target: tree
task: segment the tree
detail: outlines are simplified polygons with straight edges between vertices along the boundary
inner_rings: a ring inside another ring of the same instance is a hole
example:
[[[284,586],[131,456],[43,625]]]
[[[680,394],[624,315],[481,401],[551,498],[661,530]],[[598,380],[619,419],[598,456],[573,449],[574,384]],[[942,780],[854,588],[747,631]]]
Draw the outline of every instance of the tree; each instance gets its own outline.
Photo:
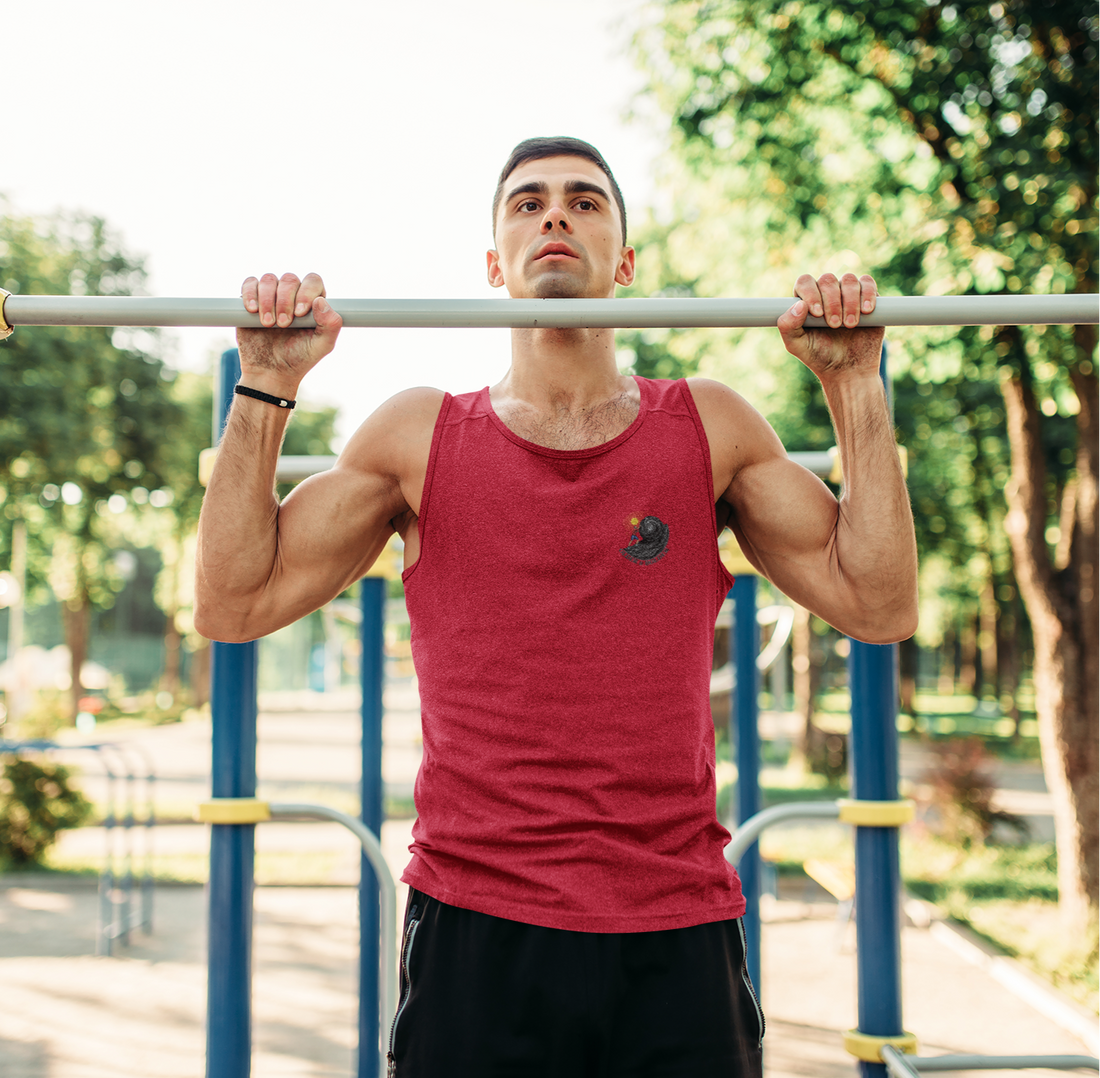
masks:
[[[66,640],[71,652],[71,709],[74,716],[82,693],[81,670],[87,654],[90,609],[110,606],[122,583],[113,558],[107,522],[112,512],[133,500],[169,501],[162,487],[160,452],[180,413],[167,392],[170,375],[151,351],[157,341],[153,334],[118,334],[109,329],[64,327],[19,331],[0,345],[0,375],[6,391],[0,403],[0,460],[5,468],[4,513],[9,521],[26,518],[40,565],[56,597],[63,602]],[[8,291],[29,294],[128,294],[140,288],[145,276],[141,263],[125,253],[101,219],[79,215],[32,218],[8,214],[0,220],[0,278]]]
[[[767,279],[772,253],[794,242],[802,252],[838,254],[834,237],[842,237],[848,255],[874,269],[882,287],[905,293],[1097,291],[1096,136],[1098,19],[1094,7],[1058,0],[942,4],[932,0],[887,0],[870,6],[854,0],[670,0],[652,8],[653,18],[636,38],[655,99],[675,119],[675,151],[697,189],[724,189],[741,213],[709,227],[729,236],[726,252]],[[1095,326],[978,329],[907,335],[915,351],[911,372],[920,380],[978,379],[998,385],[1009,449],[1003,502],[984,516],[989,530],[1003,517],[1014,573],[1034,634],[1037,705],[1047,782],[1055,798],[1061,908],[1070,923],[1080,924],[1098,904],[1097,384]],[[680,264],[713,284],[696,253]]]

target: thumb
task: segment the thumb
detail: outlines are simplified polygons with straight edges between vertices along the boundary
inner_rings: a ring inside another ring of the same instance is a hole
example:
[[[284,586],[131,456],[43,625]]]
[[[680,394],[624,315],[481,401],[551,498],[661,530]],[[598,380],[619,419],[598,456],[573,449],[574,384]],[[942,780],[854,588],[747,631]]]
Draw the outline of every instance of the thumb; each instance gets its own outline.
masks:
[[[317,327],[317,335],[323,338],[330,348],[334,344],[337,336],[342,326],[342,318],[328,303],[324,297],[318,297],[313,301],[312,311]]]

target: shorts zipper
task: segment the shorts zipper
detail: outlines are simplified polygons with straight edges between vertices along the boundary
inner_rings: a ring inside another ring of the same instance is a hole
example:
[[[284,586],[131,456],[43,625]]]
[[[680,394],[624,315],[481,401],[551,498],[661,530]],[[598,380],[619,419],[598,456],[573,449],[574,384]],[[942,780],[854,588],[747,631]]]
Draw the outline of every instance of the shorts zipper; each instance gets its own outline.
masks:
[[[743,950],[742,973],[742,979],[748,990],[752,999],[757,1016],[759,1029],[759,1035],[758,1046],[761,1046],[765,1032],[765,1018],[754,987],[749,976],[747,962],[747,943],[743,923],[740,917],[737,922]]]
[[[394,1078],[396,1071],[396,1063],[394,1055],[395,1036],[398,1022],[407,1003],[411,990],[411,980],[408,967],[408,961],[416,931],[420,922],[416,915],[419,908],[414,904],[410,909],[408,922],[405,932],[400,961],[400,967],[404,982],[404,988],[391,1027],[389,1039],[387,1078]]]

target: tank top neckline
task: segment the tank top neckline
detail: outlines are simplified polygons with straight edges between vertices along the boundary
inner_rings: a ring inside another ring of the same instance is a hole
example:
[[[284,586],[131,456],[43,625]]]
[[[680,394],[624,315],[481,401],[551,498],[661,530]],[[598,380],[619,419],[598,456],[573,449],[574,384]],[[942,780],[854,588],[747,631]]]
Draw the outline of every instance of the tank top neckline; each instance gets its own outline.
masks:
[[[518,446],[538,455],[561,459],[582,459],[594,457],[610,451],[623,444],[639,430],[645,418],[649,405],[648,395],[652,391],[646,379],[633,375],[634,381],[639,386],[640,397],[638,414],[628,427],[613,439],[598,445],[578,450],[562,450],[543,446],[525,439],[510,429],[497,414],[491,402],[490,387],[486,386],[480,391],[479,401],[493,424],[505,437]]]

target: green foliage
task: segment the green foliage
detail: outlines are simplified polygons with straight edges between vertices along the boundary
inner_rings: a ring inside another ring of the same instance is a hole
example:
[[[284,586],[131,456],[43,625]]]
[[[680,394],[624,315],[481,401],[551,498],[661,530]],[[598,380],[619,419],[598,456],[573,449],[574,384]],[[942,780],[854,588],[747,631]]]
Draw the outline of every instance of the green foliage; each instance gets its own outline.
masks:
[[[6,475],[0,494],[4,524],[23,516],[29,528],[30,603],[41,602],[51,590],[70,604],[109,607],[123,582],[111,558],[110,516],[128,505],[160,500],[163,475],[161,448],[180,416],[168,392],[172,375],[155,355],[155,334],[81,327],[39,328],[17,332],[0,345],[0,377],[6,389],[0,404],[0,462]],[[78,215],[32,218],[9,213],[0,218],[0,280],[8,290],[31,294],[127,294],[140,289],[145,276],[141,263],[124,253],[101,219]]]
[[[91,806],[81,793],[69,785],[70,772],[62,765],[42,764],[15,755],[5,760],[0,786],[0,858],[17,867],[38,864],[47,850],[56,840],[59,831],[80,826],[91,812]]]
[[[877,6],[853,0],[668,0],[650,5],[650,21],[636,34],[636,51],[649,77],[648,94],[674,125],[664,184],[669,209],[658,233],[665,245],[661,266],[671,280],[689,279],[697,294],[784,294],[802,270],[868,270],[887,294],[1096,291],[1097,17],[1094,9],[1061,0],[981,4],[896,0]],[[999,380],[1008,372],[1032,382],[1039,406],[1045,459],[1049,554],[1059,547],[1059,505],[1075,473],[1080,389],[1096,393],[1092,347],[1069,327],[983,328],[892,330],[890,340],[899,440],[907,449],[922,565],[924,643],[939,643],[944,625],[973,618],[983,603],[1001,603],[1001,617],[1024,620],[1004,525],[1009,452]],[[831,431],[814,379],[762,335],[728,333],[696,347],[702,373],[712,373],[741,389],[765,414],[790,449],[830,445]]]
[[[1028,901],[1036,898],[1051,902],[1057,902],[1057,862],[1053,843],[1034,843],[1016,846],[994,845],[973,848],[963,853],[958,846],[926,840],[922,843],[905,846],[902,868],[907,888],[914,894],[945,907],[952,906],[960,909],[975,901],[1002,900]]]

